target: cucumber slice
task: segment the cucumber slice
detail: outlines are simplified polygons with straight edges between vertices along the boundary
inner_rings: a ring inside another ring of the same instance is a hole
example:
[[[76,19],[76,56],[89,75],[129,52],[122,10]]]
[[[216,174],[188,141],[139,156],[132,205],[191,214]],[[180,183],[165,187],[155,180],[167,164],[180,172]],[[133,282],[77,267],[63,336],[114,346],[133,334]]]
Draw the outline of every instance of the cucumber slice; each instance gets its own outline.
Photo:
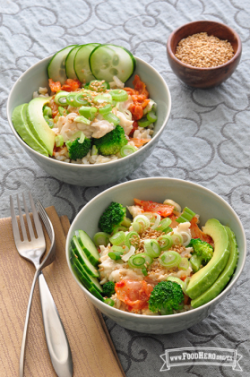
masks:
[[[77,77],[74,68],[74,62],[75,56],[80,47],[79,45],[76,45],[76,47],[72,48],[68,54],[65,61],[65,71],[67,78],[73,79],[77,79]]]
[[[117,76],[122,82],[126,82],[133,73],[135,69],[135,60],[133,56],[129,51],[122,47],[111,44],[104,44],[106,45],[101,45],[95,48],[90,55],[89,62],[91,70],[96,79],[103,80],[109,82],[113,81],[113,76]]]
[[[97,43],[90,43],[92,44],[87,44],[80,46],[75,56],[74,63],[74,70],[78,79],[83,83],[86,83],[90,81],[95,79],[90,69],[89,62],[89,58],[91,53],[95,48],[99,46],[99,44]]]
[[[99,277],[99,274],[95,267],[91,264],[86,255],[84,250],[81,247],[78,241],[76,236],[73,236],[71,243],[72,250],[73,252],[77,257],[87,273],[88,273],[89,276],[95,277]]]
[[[59,81],[63,85],[67,78],[65,70],[65,61],[68,54],[76,45],[70,45],[56,53],[51,59],[47,69],[48,75],[48,77],[54,81],[55,82]]]
[[[95,245],[94,244],[93,242],[86,232],[82,230],[79,230],[75,232],[75,234],[79,242],[79,243],[84,250],[90,262],[95,266],[98,264],[100,257]]]
[[[98,289],[97,291],[93,285],[89,290],[95,297],[102,301],[104,301],[103,297],[102,296],[99,292]]]

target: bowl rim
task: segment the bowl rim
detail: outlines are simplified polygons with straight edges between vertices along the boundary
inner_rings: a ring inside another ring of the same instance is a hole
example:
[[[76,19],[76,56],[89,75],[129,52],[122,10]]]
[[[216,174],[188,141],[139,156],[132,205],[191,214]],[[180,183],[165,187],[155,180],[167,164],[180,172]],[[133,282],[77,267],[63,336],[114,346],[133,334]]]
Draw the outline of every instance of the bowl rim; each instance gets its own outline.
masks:
[[[247,248],[246,250],[246,237],[244,229],[239,217],[232,207],[220,196],[211,190],[203,186],[193,182],[181,179],[176,178],[160,177],[150,177],[146,178],[141,178],[121,183],[111,187],[100,193],[90,200],[78,213],[71,224],[70,228],[67,235],[65,246],[66,259],[70,270],[73,277],[82,290],[95,302],[96,302],[98,306],[102,306],[106,310],[108,305],[98,299],[87,290],[78,280],[72,270],[69,259],[69,253],[66,246],[70,244],[70,231],[74,224],[81,215],[85,208],[91,205],[94,201],[105,193],[110,192],[121,186],[129,186],[133,182],[143,181],[146,182],[151,180],[158,181],[162,180],[176,182],[176,184],[185,182],[189,186],[195,187],[205,191],[206,192],[211,195],[212,194],[224,204],[234,216],[236,219],[243,235],[243,257],[242,264],[235,278],[234,282],[230,281],[230,282],[222,292],[212,300],[205,304],[197,308],[192,309],[184,312],[166,315],[167,316],[155,315],[151,315],[139,314],[122,311],[114,307],[108,306],[108,309],[115,314],[119,313],[124,316],[128,316],[130,318],[142,318],[145,320],[150,322],[151,317],[155,320],[161,321],[163,317],[166,318],[177,318],[190,315],[190,313],[198,312],[202,311],[206,308],[208,308],[222,297],[228,293],[231,288],[237,281],[240,276],[245,265]]]
[[[187,68],[194,71],[214,71],[221,68],[226,67],[231,64],[240,57],[242,50],[242,45],[241,40],[238,34],[234,29],[227,25],[223,23],[211,20],[198,20],[187,23],[179,27],[172,32],[169,36],[167,42],[167,52],[173,60],[184,68]],[[215,67],[195,67],[191,65],[184,63],[176,57],[171,47],[171,42],[173,37],[178,31],[187,27],[190,25],[198,23],[201,22],[208,24],[211,23],[218,24],[218,25],[223,27],[231,32],[235,37],[237,41],[237,45],[238,47],[234,55],[230,60],[225,63]]]
[[[129,165],[130,161],[134,156],[145,152],[145,150],[150,149],[155,139],[159,139],[169,119],[170,114],[172,105],[171,96],[169,88],[167,84],[162,76],[155,68],[145,61],[135,56],[136,61],[142,62],[158,76],[167,93],[168,107],[166,115],[159,129],[149,142],[141,148],[134,153],[120,159],[103,163],[95,164],[83,164],[71,163],[57,160],[49,156],[45,156],[36,151],[23,141],[13,126],[10,111],[10,101],[15,89],[18,84],[23,78],[27,73],[40,64],[50,60],[54,55],[54,53],[36,63],[29,68],[17,79],[12,88],[9,94],[7,102],[7,114],[8,122],[10,126],[13,133],[19,142],[23,145],[24,149],[28,149],[28,151],[36,156],[45,162],[48,161],[55,167],[65,166],[74,168],[78,167],[81,169],[94,169],[98,170],[102,166],[111,166],[117,162],[126,160]]]

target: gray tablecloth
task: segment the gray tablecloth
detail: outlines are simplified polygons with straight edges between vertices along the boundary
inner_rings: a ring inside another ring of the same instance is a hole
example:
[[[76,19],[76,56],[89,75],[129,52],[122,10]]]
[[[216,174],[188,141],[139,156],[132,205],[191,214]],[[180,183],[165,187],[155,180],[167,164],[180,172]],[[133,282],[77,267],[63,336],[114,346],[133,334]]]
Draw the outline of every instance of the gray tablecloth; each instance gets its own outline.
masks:
[[[179,178],[199,183],[220,195],[231,205],[240,217],[249,240],[250,186],[250,150],[249,146],[250,128],[249,84],[250,80],[250,2],[231,0],[165,0],[161,1],[143,0],[129,0],[122,2],[114,0],[74,0],[68,1],[40,0],[0,0],[0,39],[1,43],[0,66],[1,77],[0,108],[1,127],[0,132],[0,217],[10,216],[8,195],[30,190],[35,198],[40,200],[45,206],[54,205],[60,215],[67,214],[71,220],[88,201],[109,186],[89,188],[70,186],[50,177],[33,162],[20,146],[11,132],[6,118],[6,103],[8,94],[16,79],[27,69],[41,59],[70,44],[82,44],[91,42],[112,43],[127,47],[132,53],[148,62],[160,72],[169,86],[172,97],[172,107],[171,116],[161,140],[151,156],[132,174],[122,181],[151,176],[165,176]],[[188,330],[175,334],[158,336],[141,334],[124,329],[107,319],[109,330],[125,371],[128,377],[183,376],[224,376],[250,376],[249,355],[249,268],[249,254],[245,268],[232,293],[214,311],[206,320]],[[166,55],[166,41],[171,31],[185,23],[200,19],[208,19],[226,23],[237,31],[243,43],[243,52],[240,64],[232,77],[219,87],[208,90],[198,90],[187,87],[178,80],[169,67]],[[159,371],[167,368],[160,356],[166,351],[174,348],[195,347],[227,348],[236,353],[238,359],[242,357],[235,369],[228,366],[195,365],[171,367],[169,371]]]

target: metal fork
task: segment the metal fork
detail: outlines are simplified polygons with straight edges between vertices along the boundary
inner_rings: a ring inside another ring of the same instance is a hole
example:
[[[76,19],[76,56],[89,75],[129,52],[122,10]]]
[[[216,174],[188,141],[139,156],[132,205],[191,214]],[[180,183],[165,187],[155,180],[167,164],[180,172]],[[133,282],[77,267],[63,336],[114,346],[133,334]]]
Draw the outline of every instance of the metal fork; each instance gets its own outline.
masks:
[[[50,356],[54,369],[59,377],[71,377],[73,372],[71,352],[64,328],[61,321],[52,296],[50,292],[41,270],[53,262],[55,251],[55,239],[54,230],[46,212],[41,203],[38,203],[39,208],[39,212],[51,242],[50,249],[45,259],[40,263],[41,258],[45,251],[46,247],[46,243],[41,224],[30,192],[29,195],[37,237],[35,236],[24,195],[23,196],[23,201],[30,238],[29,242],[22,214],[19,198],[17,194],[18,209],[22,235],[22,240],[14,210],[13,200],[10,195],[10,201],[12,224],[14,238],[17,249],[20,255],[34,264],[36,269],[30,293],[25,322],[20,357],[19,376],[23,377],[24,373],[24,363],[27,333],[33,294],[37,278],[39,277],[39,287],[44,326],[47,344]]]

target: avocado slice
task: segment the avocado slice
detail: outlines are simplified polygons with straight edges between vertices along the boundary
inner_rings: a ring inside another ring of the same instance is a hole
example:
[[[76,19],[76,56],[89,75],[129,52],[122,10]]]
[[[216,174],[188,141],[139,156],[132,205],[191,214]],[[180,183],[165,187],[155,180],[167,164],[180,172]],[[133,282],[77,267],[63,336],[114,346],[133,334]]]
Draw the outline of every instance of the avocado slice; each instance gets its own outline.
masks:
[[[51,97],[38,97],[31,100],[28,105],[27,110],[27,119],[30,129],[34,135],[38,140],[43,147],[47,150],[50,156],[52,156],[54,147],[55,133],[51,130],[43,116],[43,106],[48,103]]]
[[[215,281],[223,270],[224,269],[229,257],[229,239],[228,234],[224,227],[218,220],[214,219],[209,219],[203,228],[203,232],[211,236],[214,242],[214,251],[213,256],[206,266],[202,268],[191,277],[190,281],[186,290],[187,295],[191,298],[194,299],[198,297],[211,287],[211,286]]]
[[[230,246],[230,255],[226,266],[218,278],[210,288],[200,296],[195,299],[191,301],[191,307],[196,308],[210,301],[219,295],[219,294],[225,287],[229,281],[232,276],[237,265],[238,257],[238,249],[235,236],[231,229],[225,226],[229,238]]]
[[[30,129],[29,125],[27,121],[27,115],[26,115],[28,104],[23,104],[18,106],[14,109],[14,110],[12,114],[12,122],[15,129],[19,135],[27,145],[28,145],[34,150],[46,156],[48,156],[48,151],[44,148],[33,134]]]

